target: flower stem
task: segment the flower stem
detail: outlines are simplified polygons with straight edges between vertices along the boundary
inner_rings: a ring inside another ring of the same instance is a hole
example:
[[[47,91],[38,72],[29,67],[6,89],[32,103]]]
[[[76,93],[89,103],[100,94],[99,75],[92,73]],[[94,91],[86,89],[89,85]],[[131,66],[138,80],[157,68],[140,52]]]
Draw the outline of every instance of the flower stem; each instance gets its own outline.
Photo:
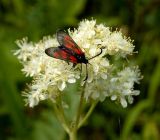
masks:
[[[71,131],[69,134],[69,140],[77,140],[77,131]]]
[[[78,109],[76,118],[75,127],[76,131],[77,131],[79,124],[80,118],[81,112],[82,114],[82,110],[84,99],[84,94],[86,83],[85,81],[83,88],[80,99],[80,101]]]
[[[57,117],[61,123],[66,132],[68,133],[70,140],[77,140],[77,132],[80,127],[85,123],[93,111],[98,102],[99,101],[93,101],[88,111],[85,116],[82,120],[80,118],[82,113],[82,109],[84,104],[84,96],[86,83],[85,81],[81,95],[79,104],[78,109],[76,116],[75,125],[74,127],[70,127],[70,126],[66,120],[64,112],[64,109],[62,105],[62,101],[61,97],[62,98],[60,95],[57,99],[57,102],[54,107],[54,109],[56,113]]]
[[[94,101],[90,107],[90,108],[85,116],[80,122],[78,126],[79,129],[83,124],[84,126],[84,124],[87,120],[93,111],[98,102],[99,101]]]

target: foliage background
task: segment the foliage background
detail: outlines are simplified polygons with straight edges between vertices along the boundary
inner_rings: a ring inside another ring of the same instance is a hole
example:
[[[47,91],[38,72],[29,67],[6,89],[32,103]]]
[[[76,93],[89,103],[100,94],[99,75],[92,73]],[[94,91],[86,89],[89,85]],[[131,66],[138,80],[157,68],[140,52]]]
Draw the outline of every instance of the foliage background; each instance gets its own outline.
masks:
[[[27,78],[21,72],[22,67],[11,51],[17,48],[15,40],[28,36],[29,40],[36,41],[40,40],[44,35],[53,35],[58,28],[65,29],[69,27],[76,27],[79,22],[80,21],[85,18],[90,19],[97,19],[98,23],[103,23],[114,28],[121,28],[125,35],[129,36],[135,40],[134,43],[139,53],[134,55],[133,60],[139,65],[144,77],[140,85],[136,85],[136,88],[141,90],[141,95],[135,98],[135,102],[126,109],[124,109],[120,106],[108,100],[102,103],[98,104],[87,125],[80,129],[79,136],[79,140],[115,140],[119,139],[128,140],[160,140],[160,56],[160,30],[159,26],[160,20],[160,0],[87,0],[32,0],[0,0],[0,140],[51,140],[60,140],[67,139],[66,135],[56,119],[49,103],[43,102],[38,106],[33,109],[24,106],[23,97],[21,97],[21,91],[24,90],[26,83],[32,80]],[[70,87],[70,90],[74,91],[75,87]]]

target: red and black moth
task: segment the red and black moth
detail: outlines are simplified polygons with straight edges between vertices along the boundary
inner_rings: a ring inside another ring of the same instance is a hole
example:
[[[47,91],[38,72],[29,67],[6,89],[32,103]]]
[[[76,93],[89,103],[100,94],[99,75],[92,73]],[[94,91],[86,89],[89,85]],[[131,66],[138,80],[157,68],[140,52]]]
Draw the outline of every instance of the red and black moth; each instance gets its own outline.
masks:
[[[57,59],[60,59],[66,61],[67,63],[71,62],[73,63],[73,67],[74,67],[79,63],[81,63],[81,71],[82,69],[82,63],[86,64],[86,76],[84,80],[85,82],[88,78],[87,64],[89,63],[88,60],[92,59],[98,56],[102,53],[102,49],[104,48],[100,48],[101,50],[98,54],[88,59],[86,59],[85,54],[81,49],[69,35],[69,34],[61,30],[58,30],[56,36],[57,34],[57,39],[60,45],[61,46],[55,47],[51,47],[46,49],[45,52],[47,55]]]

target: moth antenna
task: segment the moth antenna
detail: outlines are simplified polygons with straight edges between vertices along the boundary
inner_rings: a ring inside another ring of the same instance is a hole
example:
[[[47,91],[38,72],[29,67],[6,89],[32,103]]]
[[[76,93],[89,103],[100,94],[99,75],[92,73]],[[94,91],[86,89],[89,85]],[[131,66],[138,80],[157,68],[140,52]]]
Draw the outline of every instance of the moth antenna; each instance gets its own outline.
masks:
[[[101,51],[99,53],[92,57],[87,60],[90,60],[100,55],[101,54],[102,54],[104,47],[101,47],[100,49]]]

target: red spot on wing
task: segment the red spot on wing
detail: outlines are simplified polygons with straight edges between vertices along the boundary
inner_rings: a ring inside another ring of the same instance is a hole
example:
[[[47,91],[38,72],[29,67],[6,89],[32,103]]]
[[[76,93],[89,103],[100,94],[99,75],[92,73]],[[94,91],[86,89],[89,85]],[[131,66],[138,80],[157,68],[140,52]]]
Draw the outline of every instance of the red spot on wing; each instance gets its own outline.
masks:
[[[74,46],[75,48],[75,44],[74,43],[70,41],[66,41],[65,47],[66,47],[73,50],[75,49]]]
[[[73,56],[70,56],[69,58],[72,63],[77,63],[77,58]]]
[[[53,57],[59,59],[67,61],[74,63],[77,63],[77,58],[74,56],[61,49],[58,50],[53,53]]]
[[[67,59],[68,58],[68,54],[63,50],[61,50],[60,54],[61,52],[61,56],[63,59]]]
[[[78,47],[78,46],[74,41],[69,35],[66,35],[64,38],[64,44],[66,48],[73,50],[76,54],[81,55],[85,53],[79,48],[81,47]]]
[[[85,53],[81,51],[82,50],[76,49],[77,54],[82,55]]]
[[[84,53],[81,49],[69,35],[69,34],[61,30],[57,31],[57,39],[61,46],[62,44],[64,46],[73,52],[75,56],[76,55],[84,55]]]
[[[59,52],[54,52],[53,55],[53,57],[58,58],[59,58],[60,55]]]
[[[46,54],[57,59],[60,59],[65,61],[70,62],[77,64],[78,61],[76,57],[70,53],[64,50],[60,47],[55,48],[53,47],[46,49],[45,52]]]
[[[64,38],[64,40],[71,40],[71,37],[68,35],[67,34]]]
[[[58,50],[57,51],[53,53],[53,57],[64,60],[67,60],[69,54],[63,50],[60,49]]]

